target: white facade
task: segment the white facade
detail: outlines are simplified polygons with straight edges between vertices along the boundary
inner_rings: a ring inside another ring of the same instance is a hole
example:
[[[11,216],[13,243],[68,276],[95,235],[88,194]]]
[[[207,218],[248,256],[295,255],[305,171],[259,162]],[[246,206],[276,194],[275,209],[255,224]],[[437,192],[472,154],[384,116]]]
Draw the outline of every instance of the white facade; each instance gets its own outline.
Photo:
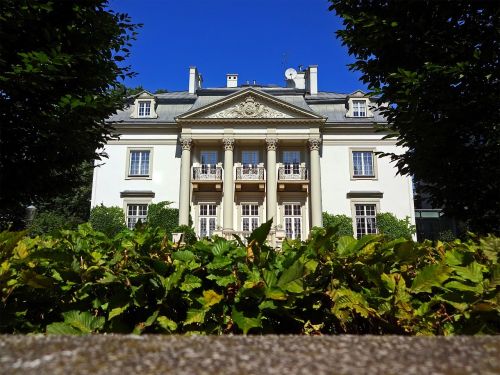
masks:
[[[266,87],[254,84],[237,86],[237,74],[228,74],[226,88],[201,89],[201,77],[195,68],[190,68],[188,91],[153,95],[145,92],[131,99],[129,107],[110,118],[121,138],[108,143],[105,150],[108,156],[95,171],[91,205],[121,206],[125,211],[130,225],[150,202],[171,201],[180,211],[180,224],[188,224],[190,216],[198,235],[245,233],[273,217],[274,231],[278,240],[284,237],[306,238],[311,227],[321,225],[321,211],[353,217],[353,225],[358,234],[371,232],[374,212],[390,212],[399,218],[409,216],[414,223],[413,197],[411,178],[397,175],[397,171],[387,158],[377,158],[376,152],[402,152],[393,140],[382,140],[384,134],[374,132],[374,124],[384,122],[371,101],[360,90],[350,95],[317,91],[317,67],[313,66],[297,76],[305,76],[305,84],[289,79],[286,87]]]

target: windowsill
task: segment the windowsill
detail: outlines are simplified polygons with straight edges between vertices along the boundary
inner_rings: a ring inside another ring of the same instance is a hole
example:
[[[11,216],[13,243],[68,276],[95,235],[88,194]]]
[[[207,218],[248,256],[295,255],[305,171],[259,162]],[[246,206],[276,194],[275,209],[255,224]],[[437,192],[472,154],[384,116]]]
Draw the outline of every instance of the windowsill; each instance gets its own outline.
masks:
[[[152,178],[152,176],[148,175],[129,175],[124,179],[129,180],[151,180]]]
[[[354,176],[351,176],[351,179],[352,181],[357,180],[378,180],[377,176],[373,175],[368,176],[368,175],[359,175]]]

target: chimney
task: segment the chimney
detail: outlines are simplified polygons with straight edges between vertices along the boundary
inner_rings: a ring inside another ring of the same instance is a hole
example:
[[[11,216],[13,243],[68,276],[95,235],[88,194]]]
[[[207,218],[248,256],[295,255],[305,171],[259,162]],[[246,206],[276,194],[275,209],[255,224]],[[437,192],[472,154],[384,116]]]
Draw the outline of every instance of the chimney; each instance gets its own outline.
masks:
[[[306,88],[307,92],[311,95],[317,95],[318,93],[318,79],[317,77],[318,73],[318,69],[317,65],[310,65],[307,70],[306,75]]]
[[[226,74],[227,82],[226,88],[233,88],[238,87],[238,74]]]
[[[189,94],[195,94],[198,89],[201,89],[202,78],[200,74],[198,72],[197,68],[193,66],[192,65],[189,69]]]

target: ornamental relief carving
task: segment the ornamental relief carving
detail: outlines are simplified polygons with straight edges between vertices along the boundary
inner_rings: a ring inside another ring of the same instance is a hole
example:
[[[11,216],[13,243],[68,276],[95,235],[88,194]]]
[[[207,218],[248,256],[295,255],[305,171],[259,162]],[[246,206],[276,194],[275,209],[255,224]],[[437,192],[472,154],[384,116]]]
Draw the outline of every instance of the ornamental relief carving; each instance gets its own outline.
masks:
[[[236,105],[225,109],[219,112],[209,115],[208,118],[292,118],[288,114],[281,112],[267,106],[260,102],[256,100],[253,96],[249,95],[243,101]]]

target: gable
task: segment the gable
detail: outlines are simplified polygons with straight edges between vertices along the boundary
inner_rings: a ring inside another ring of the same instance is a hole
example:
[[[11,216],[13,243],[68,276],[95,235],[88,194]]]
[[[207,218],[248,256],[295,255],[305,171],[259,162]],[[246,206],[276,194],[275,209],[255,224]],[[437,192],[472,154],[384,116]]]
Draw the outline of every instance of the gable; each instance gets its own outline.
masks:
[[[295,119],[299,118],[310,119],[322,119],[321,116],[309,111],[291,104],[265,93],[250,88],[241,91],[186,113],[178,117],[179,120],[190,119]]]

